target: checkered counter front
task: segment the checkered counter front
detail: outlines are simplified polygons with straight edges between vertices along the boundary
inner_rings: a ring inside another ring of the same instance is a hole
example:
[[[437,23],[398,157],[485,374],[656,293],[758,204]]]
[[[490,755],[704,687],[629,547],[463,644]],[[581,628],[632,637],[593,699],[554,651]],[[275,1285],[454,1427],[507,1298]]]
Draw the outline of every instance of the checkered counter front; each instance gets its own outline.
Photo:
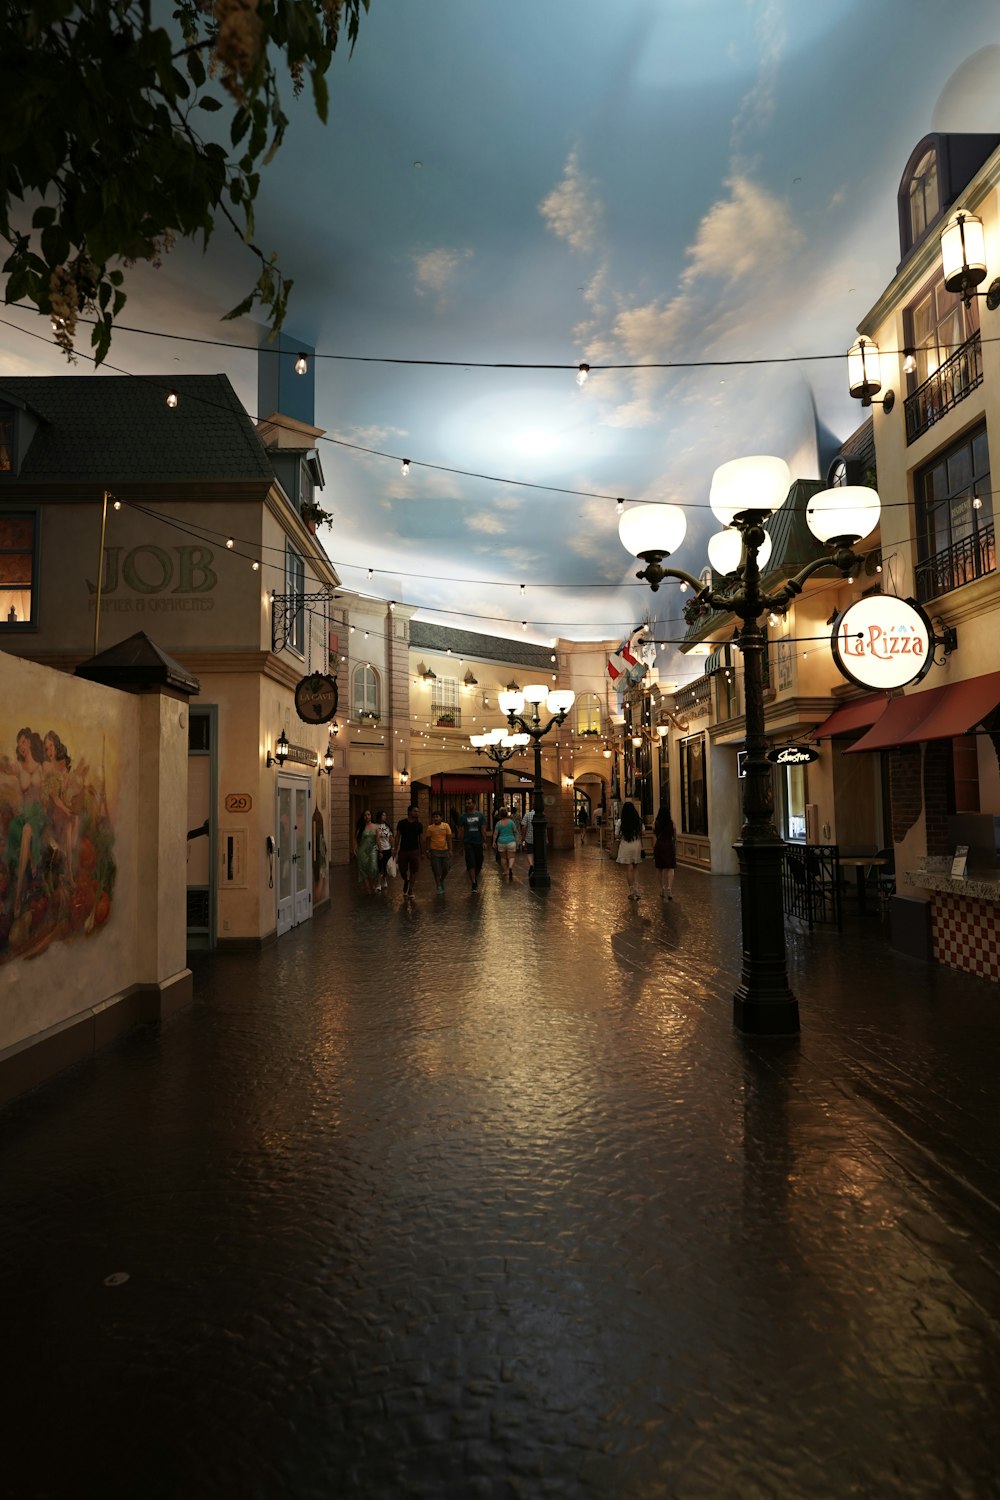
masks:
[[[937,891],[933,897],[932,917],[933,950],[935,959],[946,966],[962,970],[993,981],[1000,981],[1000,909],[989,903],[966,899]]]

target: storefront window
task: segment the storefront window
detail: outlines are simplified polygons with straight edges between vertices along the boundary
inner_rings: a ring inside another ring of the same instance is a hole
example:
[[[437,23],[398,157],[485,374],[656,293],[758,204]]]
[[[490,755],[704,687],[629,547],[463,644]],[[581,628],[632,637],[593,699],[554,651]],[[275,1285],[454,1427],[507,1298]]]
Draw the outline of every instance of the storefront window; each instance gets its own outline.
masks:
[[[806,818],[805,811],[806,803],[805,770],[804,766],[785,766],[785,838],[791,842],[806,842]]]
[[[704,735],[698,735],[681,741],[681,795],[682,831],[690,835],[708,836],[706,770]]]

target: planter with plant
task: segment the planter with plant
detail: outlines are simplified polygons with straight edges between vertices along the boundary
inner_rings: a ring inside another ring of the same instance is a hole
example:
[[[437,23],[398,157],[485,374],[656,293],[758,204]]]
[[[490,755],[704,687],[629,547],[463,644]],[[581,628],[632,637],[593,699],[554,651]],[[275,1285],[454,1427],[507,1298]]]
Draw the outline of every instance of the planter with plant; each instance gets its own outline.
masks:
[[[301,516],[307,528],[311,534],[315,534],[319,524],[332,522],[332,513],[328,512],[315,502],[311,501],[303,503],[301,507]]]

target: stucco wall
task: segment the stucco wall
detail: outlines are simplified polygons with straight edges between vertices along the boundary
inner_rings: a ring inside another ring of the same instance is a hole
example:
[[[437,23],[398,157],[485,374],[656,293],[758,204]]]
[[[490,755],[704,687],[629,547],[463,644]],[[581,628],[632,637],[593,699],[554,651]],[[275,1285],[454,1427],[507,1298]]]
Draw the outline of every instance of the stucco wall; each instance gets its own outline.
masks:
[[[185,974],[185,833],[187,754],[187,704],[155,694],[140,698],[0,654],[0,1053],[111,1002],[136,986],[164,987]],[[47,740],[66,753],[60,760],[37,748]]]

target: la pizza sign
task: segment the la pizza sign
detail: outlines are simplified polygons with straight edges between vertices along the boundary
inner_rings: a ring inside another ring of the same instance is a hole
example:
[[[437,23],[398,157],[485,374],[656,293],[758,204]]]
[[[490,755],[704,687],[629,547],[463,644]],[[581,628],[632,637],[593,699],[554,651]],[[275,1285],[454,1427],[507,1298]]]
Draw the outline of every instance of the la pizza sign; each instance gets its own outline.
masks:
[[[858,685],[874,690],[892,690],[920,680],[930,668],[933,656],[934,632],[926,613],[915,602],[884,595],[873,595],[857,601],[841,613],[835,622],[831,642],[833,657],[843,675]]]

